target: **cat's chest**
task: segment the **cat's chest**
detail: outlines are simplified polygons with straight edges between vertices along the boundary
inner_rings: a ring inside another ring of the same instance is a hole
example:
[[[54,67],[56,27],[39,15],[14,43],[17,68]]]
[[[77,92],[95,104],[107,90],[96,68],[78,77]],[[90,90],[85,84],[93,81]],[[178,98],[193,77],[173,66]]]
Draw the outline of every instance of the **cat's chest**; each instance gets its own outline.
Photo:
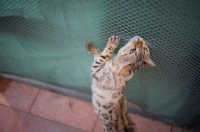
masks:
[[[100,74],[98,76],[97,74],[98,80],[95,80],[95,82],[100,89],[109,90],[114,89],[118,89],[125,85],[124,77],[116,75],[118,74],[114,72],[113,73],[111,69],[107,68],[102,68],[102,70]]]

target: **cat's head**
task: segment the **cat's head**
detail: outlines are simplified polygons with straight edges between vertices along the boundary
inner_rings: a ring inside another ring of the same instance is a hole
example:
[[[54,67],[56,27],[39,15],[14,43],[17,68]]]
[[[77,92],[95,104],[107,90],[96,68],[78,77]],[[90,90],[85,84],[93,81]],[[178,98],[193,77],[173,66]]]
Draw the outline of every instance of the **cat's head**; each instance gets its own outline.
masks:
[[[118,70],[118,75],[122,75],[125,72],[134,68],[140,68],[142,66],[156,66],[153,62],[150,57],[150,51],[147,45],[144,40],[140,37],[139,36],[135,36],[124,46],[119,50],[117,56]]]

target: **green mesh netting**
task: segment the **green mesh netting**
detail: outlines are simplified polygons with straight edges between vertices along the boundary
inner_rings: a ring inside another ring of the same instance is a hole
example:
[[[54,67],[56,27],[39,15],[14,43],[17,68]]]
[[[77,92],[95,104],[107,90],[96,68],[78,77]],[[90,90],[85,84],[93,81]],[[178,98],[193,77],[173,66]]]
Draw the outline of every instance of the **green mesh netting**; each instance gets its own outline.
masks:
[[[121,40],[119,47],[122,47],[132,36],[139,35],[149,42],[153,60],[157,66],[156,68],[145,68],[136,73],[132,80],[128,83],[126,95],[129,100],[139,105],[146,112],[153,115],[157,118],[172,124],[198,126],[200,121],[200,84],[199,86],[200,67],[200,0],[183,0],[179,1],[169,0],[145,0],[141,1],[125,0],[126,1],[118,0],[101,1],[91,0],[45,0],[41,1],[35,0],[24,1],[10,0],[0,0],[0,72],[7,73],[29,78],[33,78],[51,84],[63,86],[71,86],[82,89],[90,90],[91,80],[90,73],[90,69],[93,59],[92,55],[87,52],[85,48],[85,42],[91,41],[102,50],[107,42],[108,37],[115,35],[120,36]]]

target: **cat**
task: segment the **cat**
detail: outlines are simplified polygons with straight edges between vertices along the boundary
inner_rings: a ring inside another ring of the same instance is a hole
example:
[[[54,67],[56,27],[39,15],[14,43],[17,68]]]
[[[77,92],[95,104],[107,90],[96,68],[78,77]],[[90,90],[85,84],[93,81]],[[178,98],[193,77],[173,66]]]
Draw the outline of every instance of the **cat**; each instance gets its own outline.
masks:
[[[117,55],[112,59],[111,58],[113,52],[119,44],[120,38],[117,36],[113,36],[109,38],[106,46],[102,52],[98,49],[94,47],[94,46],[91,42],[87,42],[86,47],[88,51],[94,55],[94,61],[91,68],[92,84],[92,101],[95,113],[98,115],[102,122],[103,126],[104,132],[136,132],[136,128],[134,124],[128,114],[126,104],[126,99],[124,94],[126,88],[126,84],[133,76],[136,71],[145,66],[156,66],[150,57],[150,51],[146,43],[141,37],[137,36],[133,37],[130,41],[119,50]]]

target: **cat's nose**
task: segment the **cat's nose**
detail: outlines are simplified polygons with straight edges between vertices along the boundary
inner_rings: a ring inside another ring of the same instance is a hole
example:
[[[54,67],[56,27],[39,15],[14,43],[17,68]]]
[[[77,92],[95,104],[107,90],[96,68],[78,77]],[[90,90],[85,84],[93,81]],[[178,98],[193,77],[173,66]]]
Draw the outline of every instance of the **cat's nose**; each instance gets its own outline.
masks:
[[[136,47],[141,48],[142,46],[142,40],[141,42],[140,38],[138,38]]]
[[[138,36],[138,38],[137,42],[142,42],[142,41]]]

